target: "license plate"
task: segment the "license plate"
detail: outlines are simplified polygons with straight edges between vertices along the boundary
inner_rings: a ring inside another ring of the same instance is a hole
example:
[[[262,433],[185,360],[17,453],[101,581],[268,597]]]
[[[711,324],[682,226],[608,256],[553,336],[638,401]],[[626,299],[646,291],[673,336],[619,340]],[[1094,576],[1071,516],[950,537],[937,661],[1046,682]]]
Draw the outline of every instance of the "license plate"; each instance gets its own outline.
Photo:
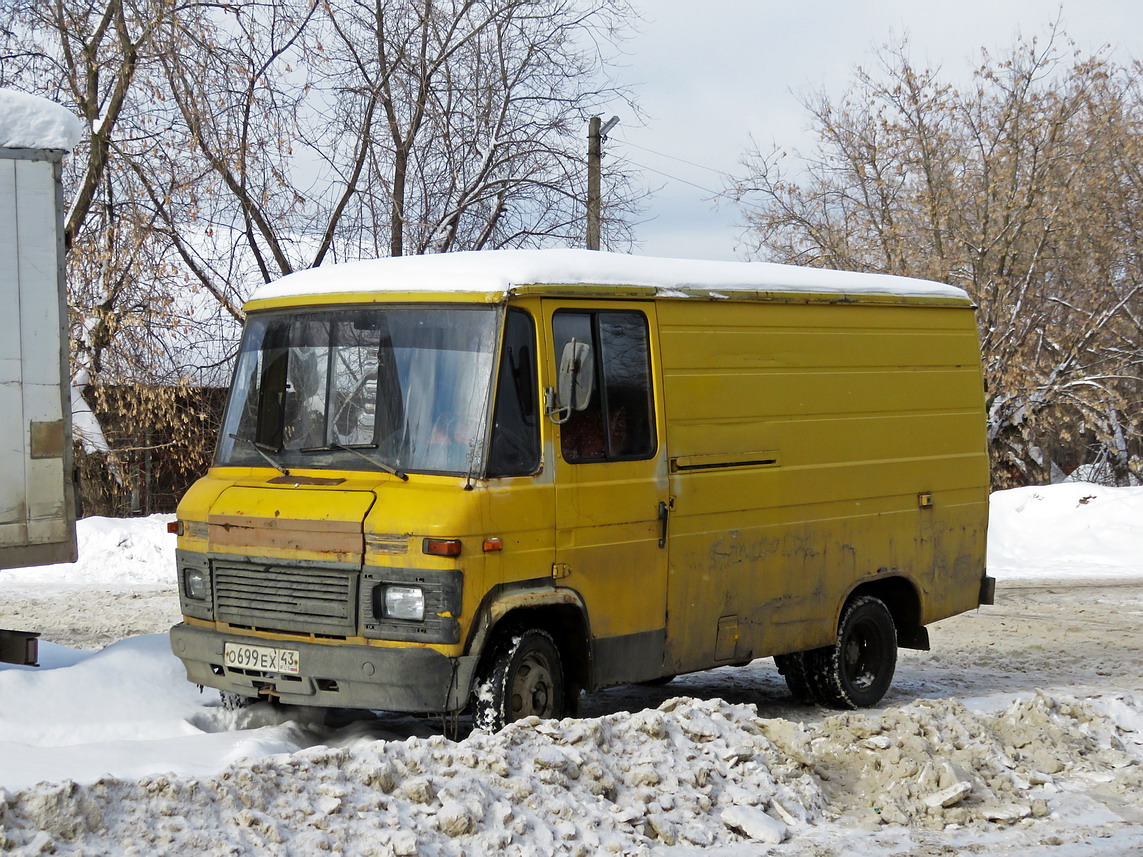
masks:
[[[224,646],[224,662],[227,667],[239,669],[247,669],[273,673],[300,674],[300,657],[297,651],[286,649],[257,646],[227,642]]]

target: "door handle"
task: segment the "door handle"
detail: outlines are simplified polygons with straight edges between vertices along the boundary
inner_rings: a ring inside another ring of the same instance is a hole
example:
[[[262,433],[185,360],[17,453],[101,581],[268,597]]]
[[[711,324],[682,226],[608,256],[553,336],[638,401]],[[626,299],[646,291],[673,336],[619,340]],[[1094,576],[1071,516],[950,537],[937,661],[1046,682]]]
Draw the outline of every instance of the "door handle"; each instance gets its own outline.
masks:
[[[660,524],[660,537],[658,543],[659,548],[665,548],[668,529],[669,505],[665,502],[661,500],[658,505],[658,517]]]

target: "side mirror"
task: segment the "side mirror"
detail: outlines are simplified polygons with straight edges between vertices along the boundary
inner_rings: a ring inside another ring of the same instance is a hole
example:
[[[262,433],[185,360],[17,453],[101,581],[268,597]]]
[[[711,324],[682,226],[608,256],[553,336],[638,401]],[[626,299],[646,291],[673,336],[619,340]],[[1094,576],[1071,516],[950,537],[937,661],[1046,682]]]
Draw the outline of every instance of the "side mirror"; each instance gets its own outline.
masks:
[[[557,382],[557,389],[547,388],[546,393],[545,411],[551,420],[558,424],[565,423],[572,413],[585,410],[590,403],[594,382],[594,361],[591,345],[574,339],[565,344],[559,363]]]
[[[594,363],[591,346],[587,343],[577,341],[573,338],[564,347],[560,362],[558,377],[559,402],[577,412],[585,410],[590,402],[594,381]]]

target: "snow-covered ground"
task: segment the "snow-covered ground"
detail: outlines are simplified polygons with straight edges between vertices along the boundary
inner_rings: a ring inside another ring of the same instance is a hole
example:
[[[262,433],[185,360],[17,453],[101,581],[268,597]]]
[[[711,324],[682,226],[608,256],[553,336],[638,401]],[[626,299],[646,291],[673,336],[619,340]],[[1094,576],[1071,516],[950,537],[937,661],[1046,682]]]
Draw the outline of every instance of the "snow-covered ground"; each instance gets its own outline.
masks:
[[[932,626],[932,652],[903,652],[893,689],[877,710],[843,714],[793,704],[770,660],[683,677],[660,688],[619,688],[585,697],[581,720],[515,724],[501,733],[448,742],[435,721],[380,713],[256,707],[231,713],[187,683],[161,632],[179,618],[173,580],[173,542],[162,519],[81,521],[78,564],[0,573],[0,626],[43,630],[40,668],[0,667],[0,854],[546,855],[550,854],[891,855],[978,853],[1080,855],[1143,854],[1143,489],[1111,489],[1075,483],[994,494],[989,566],[999,581],[997,604]]]

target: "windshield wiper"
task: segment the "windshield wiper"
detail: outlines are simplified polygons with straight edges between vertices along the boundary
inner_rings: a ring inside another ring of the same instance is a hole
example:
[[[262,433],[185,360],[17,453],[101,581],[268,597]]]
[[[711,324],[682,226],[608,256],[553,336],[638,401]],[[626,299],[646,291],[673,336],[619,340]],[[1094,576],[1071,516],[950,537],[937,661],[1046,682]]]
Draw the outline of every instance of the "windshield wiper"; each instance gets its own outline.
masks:
[[[250,444],[260,456],[266,460],[271,466],[285,476],[290,476],[289,470],[270,454],[271,452],[278,453],[278,450],[263,443],[232,433],[228,435],[230,439],[243,441]]]
[[[398,477],[403,481],[408,481],[408,476],[399,469],[379,458],[361,452],[362,449],[378,450],[378,444],[348,446],[335,442],[330,442],[327,446],[302,448],[299,452],[306,453],[311,453],[331,451],[347,451],[354,454],[387,472]]]

